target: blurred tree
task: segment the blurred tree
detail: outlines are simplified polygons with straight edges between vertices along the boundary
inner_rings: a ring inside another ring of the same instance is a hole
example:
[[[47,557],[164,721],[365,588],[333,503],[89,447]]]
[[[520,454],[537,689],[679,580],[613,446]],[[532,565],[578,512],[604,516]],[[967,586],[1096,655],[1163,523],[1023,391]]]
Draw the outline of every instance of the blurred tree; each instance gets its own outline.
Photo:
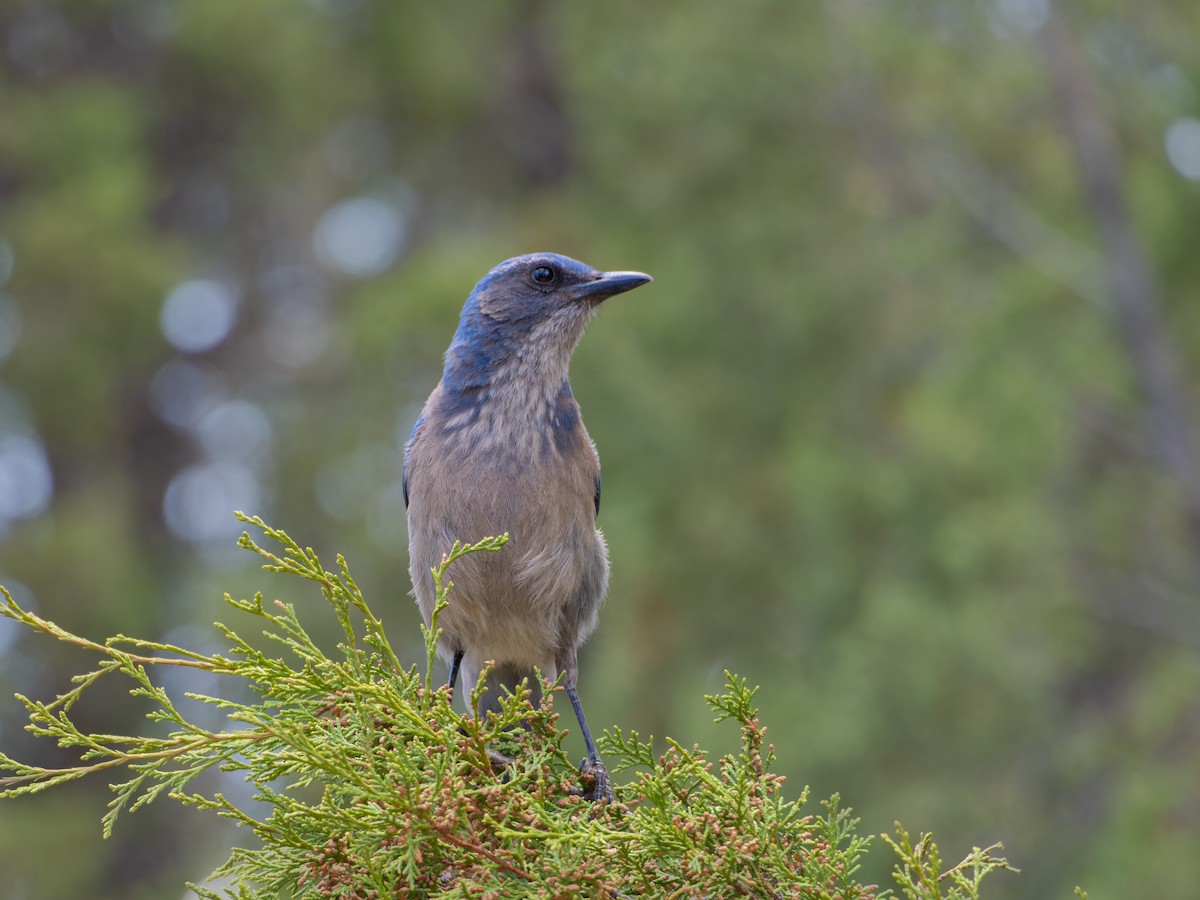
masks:
[[[1195,9],[1178,0],[1123,7],[1085,0],[1053,10],[1047,0],[806,4],[570,5],[261,0],[9,0],[0,16],[0,582],[21,584],[42,613],[86,635],[188,628],[217,616],[219,591],[238,588],[232,508],[263,512],[317,549],[347,549],[363,588],[418,658],[417,618],[408,596],[399,453],[470,285],[498,259],[539,247],[654,274],[654,288],[610,307],[575,356],[573,384],[605,463],[604,526],[614,561],[613,593],[583,667],[587,707],[599,722],[714,743],[698,689],[715,690],[727,665],[766,685],[760,698],[785,772],[822,795],[839,790],[877,832],[896,819],[942,834],[948,855],[1001,838],[1025,876],[997,889],[1048,897],[1083,882],[1094,896],[1190,897],[1198,880],[1200,615],[1197,608],[1194,361],[1200,342],[1196,208],[1200,192]],[[157,897],[221,857],[218,836],[166,809],[138,812],[108,847],[95,844],[105,788],[97,783],[63,800],[6,805],[0,829],[32,847],[28,859],[0,860],[13,897]],[[50,694],[64,684],[63,661],[0,631],[0,693]],[[51,885],[30,875],[68,839],[81,861]],[[0,742],[20,755],[15,703],[0,714]],[[1151,323],[1148,342],[1132,339],[1130,308]]]

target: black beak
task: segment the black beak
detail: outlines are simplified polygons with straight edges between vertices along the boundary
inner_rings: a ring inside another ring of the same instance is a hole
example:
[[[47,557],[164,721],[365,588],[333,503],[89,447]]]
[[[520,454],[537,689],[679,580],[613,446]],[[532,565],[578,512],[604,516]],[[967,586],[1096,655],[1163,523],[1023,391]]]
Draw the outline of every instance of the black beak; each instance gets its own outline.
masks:
[[[646,274],[632,271],[602,272],[596,280],[575,286],[572,290],[572,299],[588,299],[596,303],[614,295],[626,292],[647,283],[651,282],[652,278]]]

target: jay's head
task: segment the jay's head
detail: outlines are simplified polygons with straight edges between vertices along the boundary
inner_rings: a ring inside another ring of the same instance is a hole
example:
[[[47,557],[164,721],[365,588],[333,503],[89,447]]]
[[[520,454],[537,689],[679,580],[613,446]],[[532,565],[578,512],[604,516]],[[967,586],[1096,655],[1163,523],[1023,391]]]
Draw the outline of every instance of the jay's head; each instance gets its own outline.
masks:
[[[647,274],[627,271],[601,272],[568,257],[552,253],[535,253],[514,258],[497,265],[477,284],[463,308],[460,323],[446,357],[446,375],[469,386],[481,384],[515,363],[524,363],[521,371],[550,378],[564,377],[567,362],[589,319],[603,300],[653,280]]]

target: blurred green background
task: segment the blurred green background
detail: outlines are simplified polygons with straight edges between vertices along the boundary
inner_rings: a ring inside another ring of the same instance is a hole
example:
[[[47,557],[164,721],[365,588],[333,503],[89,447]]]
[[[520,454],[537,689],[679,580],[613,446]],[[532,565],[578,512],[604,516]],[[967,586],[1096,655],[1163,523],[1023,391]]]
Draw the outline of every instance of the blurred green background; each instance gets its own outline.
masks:
[[[995,877],[991,897],[1066,897],[1079,882],[1093,898],[1195,898],[1200,887],[1200,467],[1194,454],[1200,360],[1200,7],[1192,0],[1050,4],[1047,0],[614,3],[322,0],[0,0],[0,580],[41,613],[93,638],[120,632],[215,648],[214,618],[237,627],[220,594],[279,590],[320,620],[320,597],[266,580],[234,545],[233,508],[259,513],[326,555],[342,550],[402,649],[418,660],[418,617],[408,593],[400,453],[472,284],[497,261],[528,250],[559,250],[600,267],[650,271],[655,284],[607,304],[575,355],[571,380],[603,462],[613,587],[597,634],[585,649],[581,686],[591,721],[727,748],[701,700],[729,667],[754,682],[791,791],[840,792],[869,829],[934,830],[949,858],[998,839],[1023,875]],[[122,820],[112,841],[99,839],[107,786],[100,779],[0,805],[0,898],[34,900],[183,897],[243,835],[165,800]],[[47,764],[70,759],[28,738],[13,691],[49,698],[92,662],[0,621],[0,748]],[[146,727],[144,710],[113,686],[76,718],[106,733]],[[878,845],[865,875],[886,881],[889,853]]]

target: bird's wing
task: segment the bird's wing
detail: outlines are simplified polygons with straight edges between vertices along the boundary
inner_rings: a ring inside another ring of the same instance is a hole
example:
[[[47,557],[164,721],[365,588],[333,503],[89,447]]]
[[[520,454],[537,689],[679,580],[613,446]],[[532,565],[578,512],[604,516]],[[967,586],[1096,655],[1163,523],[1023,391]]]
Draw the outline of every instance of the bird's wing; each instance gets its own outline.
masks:
[[[415,424],[405,447],[404,461],[402,473],[402,490],[406,510],[409,504],[409,461],[412,446],[424,422],[424,416],[419,416]]]

